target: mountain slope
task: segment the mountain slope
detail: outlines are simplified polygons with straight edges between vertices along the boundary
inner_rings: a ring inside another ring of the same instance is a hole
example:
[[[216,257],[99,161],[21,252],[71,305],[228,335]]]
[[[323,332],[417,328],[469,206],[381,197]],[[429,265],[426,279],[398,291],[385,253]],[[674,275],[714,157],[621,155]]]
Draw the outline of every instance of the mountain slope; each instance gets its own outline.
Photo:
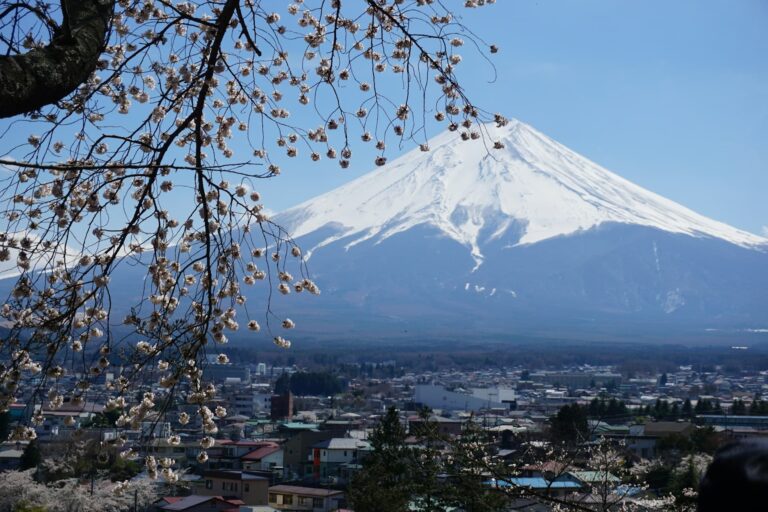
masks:
[[[310,258],[310,268],[324,292],[322,300],[299,304],[296,311],[310,332],[325,331],[383,333],[408,330],[496,335],[514,332],[596,332],[659,336],[671,328],[701,333],[713,328],[746,329],[768,325],[768,240],[707,218],[613,174],[522,123],[514,121],[504,128],[488,127],[490,141],[502,141],[504,150],[489,150],[479,142],[461,142],[456,133],[446,132],[430,141],[431,153],[414,151],[354,181],[279,214],[275,220],[292,232]]]
[[[461,142],[456,133],[447,132],[430,140],[431,152],[425,153],[415,150],[381,168],[332,191],[297,206],[279,215],[278,219],[298,238],[326,226],[334,226],[334,234],[316,242],[318,248],[344,237],[348,248],[370,238],[382,240],[420,224],[433,225],[447,236],[468,247],[479,264],[482,260],[481,242],[499,238],[513,226],[518,226],[520,237],[514,244],[529,244],[591,228],[606,222],[643,225],[675,233],[719,238],[744,247],[757,247],[768,244],[768,240],[704,217],[680,205],[639,187],[593,163],[519,121],[512,121],[505,127],[486,126],[490,140],[503,142],[505,149],[489,151],[480,141]]]

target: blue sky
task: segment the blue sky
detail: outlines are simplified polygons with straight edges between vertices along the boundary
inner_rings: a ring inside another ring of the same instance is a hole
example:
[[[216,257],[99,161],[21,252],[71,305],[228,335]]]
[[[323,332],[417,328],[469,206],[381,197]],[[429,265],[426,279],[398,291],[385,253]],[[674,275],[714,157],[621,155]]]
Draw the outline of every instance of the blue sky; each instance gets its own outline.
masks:
[[[708,216],[755,233],[768,233],[768,96],[768,0],[497,0],[495,5],[475,10],[457,9],[465,24],[488,43],[495,43],[502,49],[493,58],[496,70],[466,46],[459,74],[471,98],[484,108],[518,118],[592,160],[638,184]],[[350,169],[342,170],[328,158],[313,166],[303,158],[282,162],[283,174],[258,185],[268,209],[278,212],[372,170],[373,152],[359,143]],[[5,149],[26,139],[26,130],[12,130],[4,135]],[[386,154],[390,160],[413,146],[389,147]],[[443,126],[432,123],[430,135],[435,135]],[[447,0],[446,4],[464,4],[458,0]]]
[[[645,0],[638,2],[611,0],[497,0],[496,5],[471,11],[460,9],[465,23],[488,42],[498,44],[501,50],[495,57],[497,80],[492,84],[493,69],[479,59],[464,59],[462,74],[470,95],[490,110],[518,118],[596,162],[638,184],[718,220],[759,234],[768,223],[768,48],[768,2],[762,0]],[[334,166],[288,171],[266,186],[268,207],[279,210],[332,188],[371,169],[369,158],[353,159],[353,168],[343,172]]]

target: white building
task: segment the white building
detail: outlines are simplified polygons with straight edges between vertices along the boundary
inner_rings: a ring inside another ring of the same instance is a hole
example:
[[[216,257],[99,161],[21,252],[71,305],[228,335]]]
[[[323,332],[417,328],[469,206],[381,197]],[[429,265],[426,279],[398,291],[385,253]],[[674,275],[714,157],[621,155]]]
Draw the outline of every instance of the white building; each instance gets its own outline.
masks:
[[[474,388],[466,391],[462,390],[449,391],[444,386],[429,384],[417,384],[415,388],[414,401],[426,407],[448,411],[462,410],[467,411],[477,411],[483,409],[497,409],[501,408],[508,409],[512,407],[516,400],[516,394],[513,389],[497,388]]]

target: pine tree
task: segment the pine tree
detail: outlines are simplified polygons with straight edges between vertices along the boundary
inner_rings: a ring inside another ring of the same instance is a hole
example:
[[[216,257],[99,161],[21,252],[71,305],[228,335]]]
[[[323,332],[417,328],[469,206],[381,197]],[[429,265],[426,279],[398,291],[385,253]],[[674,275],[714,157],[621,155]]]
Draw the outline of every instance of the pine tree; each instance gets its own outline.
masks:
[[[687,418],[691,418],[693,415],[693,409],[692,404],[689,398],[686,398],[686,399],[682,407],[682,415]]]
[[[588,432],[587,410],[583,407],[577,404],[563,406],[550,420],[552,438],[556,441],[568,443],[576,443],[585,440]]]
[[[362,470],[353,477],[350,486],[350,501],[356,510],[375,510],[383,512],[398,512],[408,509],[412,491],[413,456],[410,449],[405,445],[406,431],[401,423],[396,409],[390,408],[371,434],[370,440],[372,451],[364,460]]]
[[[447,466],[448,478],[448,501],[454,506],[466,512],[491,512],[504,510],[507,500],[505,496],[496,492],[484,482],[488,481],[487,471],[491,453],[492,453],[487,435],[475,421],[469,421],[463,427],[461,436],[449,443],[452,456]],[[492,471],[493,474],[503,473],[507,468],[501,466],[498,470]]]
[[[420,411],[421,424],[418,431],[422,442],[420,447],[413,450],[413,502],[417,510],[424,512],[441,512],[446,509],[450,500],[450,488],[442,477],[445,472],[444,461],[440,448],[448,440],[440,433],[438,423],[431,418],[432,410],[425,408]]]
[[[37,440],[32,440],[25,449],[20,459],[20,469],[23,470],[35,468],[39,465],[42,459],[41,453],[38,444]]]
[[[6,440],[10,432],[10,412],[6,411],[4,412],[0,412],[0,440]]]

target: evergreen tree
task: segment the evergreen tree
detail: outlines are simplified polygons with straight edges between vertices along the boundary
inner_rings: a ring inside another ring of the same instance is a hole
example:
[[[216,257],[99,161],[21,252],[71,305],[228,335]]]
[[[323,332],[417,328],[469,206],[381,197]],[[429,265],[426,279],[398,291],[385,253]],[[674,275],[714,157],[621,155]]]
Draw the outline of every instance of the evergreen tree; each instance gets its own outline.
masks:
[[[454,506],[466,512],[492,512],[504,510],[507,500],[505,496],[497,492],[485,483],[488,479],[486,472],[490,453],[492,453],[487,435],[475,421],[468,421],[463,427],[461,436],[451,442],[450,447],[452,456],[447,464],[448,482],[448,501]],[[502,472],[507,468],[502,467],[495,473]]]
[[[282,373],[279,378],[275,381],[274,390],[275,394],[282,394],[287,393],[290,389],[290,376],[286,373]]]
[[[747,415],[747,408],[745,403],[741,400],[738,399],[733,402],[731,410],[731,414],[736,415]]]
[[[349,491],[351,504],[356,510],[375,510],[383,512],[398,512],[408,509],[412,491],[413,479],[413,455],[411,449],[405,445],[406,431],[401,423],[396,409],[390,408],[373,431],[370,438],[372,452],[363,460],[363,469],[352,478]]]
[[[556,415],[550,418],[551,435],[554,441],[572,444],[586,440],[588,432],[588,426],[587,409],[577,404],[563,406]]]
[[[689,398],[686,398],[686,399],[682,407],[682,413],[683,417],[690,418],[693,416],[693,409],[692,404]]]
[[[20,469],[23,470],[35,468],[40,464],[42,457],[37,440],[31,440],[23,452],[20,461]]]
[[[447,443],[447,439],[440,432],[438,423],[431,419],[432,410],[425,408],[420,411],[421,424],[418,431],[422,441],[422,446],[414,450],[413,479],[413,504],[420,512],[442,512],[447,508],[450,497],[450,490],[443,477],[445,471],[443,458],[440,448]]]
[[[0,412],[0,440],[4,441],[8,438],[10,431],[10,412],[6,411],[4,412]]]

